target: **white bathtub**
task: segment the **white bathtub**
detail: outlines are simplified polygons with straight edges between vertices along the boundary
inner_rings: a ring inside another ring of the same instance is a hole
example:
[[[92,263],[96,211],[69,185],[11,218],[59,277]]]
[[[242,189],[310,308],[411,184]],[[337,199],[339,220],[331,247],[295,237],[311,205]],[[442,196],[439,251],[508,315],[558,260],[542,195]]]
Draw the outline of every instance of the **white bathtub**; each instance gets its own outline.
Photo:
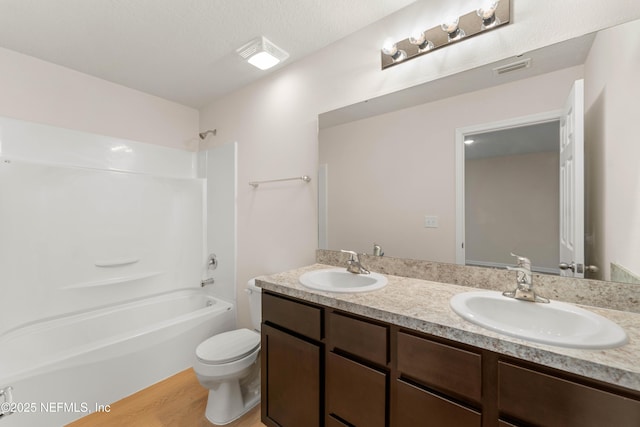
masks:
[[[15,413],[0,417],[0,427],[40,427],[61,426],[109,404],[191,366],[195,348],[202,340],[217,333],[233,329],[235,325],[234,305],[207,295],[200,289],[182,289],[129,302],[71,315],[41,321],[14,329],[0,335],[0,389],[11,386]]]

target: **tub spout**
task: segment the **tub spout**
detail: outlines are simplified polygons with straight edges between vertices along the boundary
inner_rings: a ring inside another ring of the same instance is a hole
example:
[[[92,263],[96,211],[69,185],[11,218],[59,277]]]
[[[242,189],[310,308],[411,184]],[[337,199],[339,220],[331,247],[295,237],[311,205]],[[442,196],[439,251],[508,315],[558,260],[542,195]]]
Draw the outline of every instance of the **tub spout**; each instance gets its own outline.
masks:
[[[208,278],[201,281],[201,287],[203,287],[210,284],[214,284],[215,282],[214,278]]]

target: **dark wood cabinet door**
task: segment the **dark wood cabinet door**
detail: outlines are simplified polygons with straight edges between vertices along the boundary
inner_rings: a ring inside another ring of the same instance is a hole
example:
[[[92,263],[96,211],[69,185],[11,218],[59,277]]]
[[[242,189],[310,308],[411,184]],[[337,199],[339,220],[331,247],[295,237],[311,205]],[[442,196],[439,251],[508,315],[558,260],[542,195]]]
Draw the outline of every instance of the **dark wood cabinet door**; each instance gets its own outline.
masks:
[[[320,403],[321,377],[321,347],[271,327],[263,324],[262,329],[262,404],[262,419],[265,424],[286,427],[297,427],[301,426],[316,427],[321,425],[321,408]]]
[[[398,370],[403,377],[407,377],[432,389],[437,390],[447,395],[453,395],[462,400],[477,404],[481,402],[482,396],[482,356],[478,353],[472,352],[417,336],[405,333],[399,332],[397,336],[398,356]]]
[[[329,350],[335,348],[377,364],[382,366],[386,366],[389,360],[388,337],[388,326],[382,325],[351,317],[335,312],[330,312],[327,316],[328,324]]]
[[[480,413],[400,380],[397,380],[397,406],[396,427],[418,427],[422,426],[437,427],[481,427],[482,417]]]
[[[552,427],[600,427],[604,426],[627,427],[640,427],[640,400],[629,398],[575,382],[504,362],[499,362],[499,397],[498,404],[501,414],[528,424],[540,425]]]
[[[264,292],[262,296],[262,307],[263,321],[269,324],[277,326],[312,339],[316,341],[321,341],[322,308],[315,306],[303,303]]]
[[[387,374],[333,353],[328,353],[326,371],[326,390],[327,412],[329,416],[334,415],[345,421],[349,424],[358,427],[385,427],[386,423],[387,391]]]

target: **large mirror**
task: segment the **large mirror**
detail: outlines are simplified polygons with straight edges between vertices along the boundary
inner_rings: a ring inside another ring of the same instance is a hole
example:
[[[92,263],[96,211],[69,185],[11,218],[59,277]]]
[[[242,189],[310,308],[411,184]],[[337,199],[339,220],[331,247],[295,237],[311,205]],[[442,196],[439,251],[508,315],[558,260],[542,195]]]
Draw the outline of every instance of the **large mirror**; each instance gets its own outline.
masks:
[[[529,124],[543,124],[546,131],[556,132],[562,125],[562,112],[575,81],[584,81],[584,122],[583,201],[584,265],[598,267],[584,272],[584,277],[640,284],[640,145],[634,141],[634,121],[640,117],[640,88],[636,76],[640,63],[637,42],[640,38],[640,21],[634,21],[495,63],[381,97],[321,114],[319,140],[319,246],[323,249],[348,249],[371,254],[374,243],[380,244],[387,256],[498,267],[512,263],[509,252],[516,251],[530,257],[537,271],[558,275],[560,260],[559,250],[561,209],[556,188],[561,183],[558,153],[541,148],[549,138],[527,128]],[[497,124],[510,123],[508,136],[492,134]],[[477,140],[462,151],[462,162],[456,148],[468,138]],[[460,196],[468,202],[474,198],[474,206],[460,212]],[[517,186],[513,176],[528,176],[527,182]],[[511,176],[499,176],[497,164],[510,171]],[[484,146],[489,151],[475,155],[471,150]],[[497,150],[482,141],[493,138]],[[525,161],[525,156],[536,157],[538,164]],[[516,150],[520,145],[528,145],[524,153]],[[460,175],[460,163],[468,176]],[[460,259],[461,245],[466,251]]]

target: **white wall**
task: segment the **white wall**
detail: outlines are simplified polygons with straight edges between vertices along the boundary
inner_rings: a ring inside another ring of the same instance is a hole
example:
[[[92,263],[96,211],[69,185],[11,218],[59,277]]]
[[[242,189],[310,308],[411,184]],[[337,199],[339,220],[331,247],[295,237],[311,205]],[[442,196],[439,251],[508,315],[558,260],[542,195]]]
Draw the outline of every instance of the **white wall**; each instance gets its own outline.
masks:
[[[468,40],[384,71],[380,71],[379,49],[386,38],[403,39],[417,23],[426,28],[437,25],[443,16],[448,16],[450,7],[463,5],[463,12],[473,8],[471,1],[421,1],[255,83],[228,95],[201,110],[201,129],[217,128],[220,139],[225,141],[234,140],[239,143],[238,162],[238,284],[255,275],[274,272],[314,262],[317,242],[316,182],[254,191],[246,184],[249,180],[275,178],[303,174],[317,177],[317,117],[320,113],[511,56],[623,22],[640,16],[640,2],[605,2],[594,0],[512,0],[512,23],[495,31]],[[239,297],[239,313],[246,313],[246,306]],[[248,315],[244,315],[244,324],[249,324]]]
[[[199,117],[197,110],[69,69],[0,47],[0,116],[4,116],[93,133],[182,149],[196,150]]]
[[[557,151],[493,157],[481,159],[465,160],[465,254],[467,263],[473,264],[479,262],[489,265],[500,263],[507,265],[513,265],[511,252],[531,258],[533,270],[544,268],[548,271],[556,271],[559,258],[559,156]]]
[[[637,141],[637,124],[640,110],[637,103],[640,98],[640,85],[638,81],[638,70],[640,66],[640,22],[636,21],[598,34],[585,65],[585,111],[587,174],[591,179],[587,184],[586,255],[588,264],[594,264],[600,268],[599,277],[609,279],[611,261],[617,263],[636,275],[640,275],[640,145]]]

